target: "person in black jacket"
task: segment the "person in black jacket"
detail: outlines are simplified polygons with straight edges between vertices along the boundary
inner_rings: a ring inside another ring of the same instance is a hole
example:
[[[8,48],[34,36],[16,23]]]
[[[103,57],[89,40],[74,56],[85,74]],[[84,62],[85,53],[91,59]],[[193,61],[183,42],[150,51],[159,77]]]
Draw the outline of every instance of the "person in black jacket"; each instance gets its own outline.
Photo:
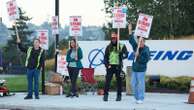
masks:
[[[40,46],[40,41],[39,39],[35,39],[33,42],[33,47],[27,47],[27,48],[23,46],[19,37],[18,35],[17,40],[17,42],[19,49],[23,52],[27,54],[25,65],[27,68],[27,73],[28,89],[28,93],[26,97],[23,98],[26,99],[32,99],[33,97],[32,98],[33,92],[33,79],[34,81],[34,87],[35,99],[39,99],[39,77],[41,68],[44,62],[44,51]]]
[[[116,101],[121,101],[122,83],[121,73],[123,65],[123,64],[122,60],[128,57],[128,52],[126,46],[124,44],[120,44],[119,42],[119,49],[117,46],[118,41],[117,40],[117,34],[114,30],[112,33],[111,31],[111,43],[107,46],[105,51],[104,62],[106,69],[107,73],[106,76],[106,80],[104,90],[104,95],[103,99],[104,101],[108,101],[108,93],[109,89],[113,74],[115,74],[117,82],[117,96]]]

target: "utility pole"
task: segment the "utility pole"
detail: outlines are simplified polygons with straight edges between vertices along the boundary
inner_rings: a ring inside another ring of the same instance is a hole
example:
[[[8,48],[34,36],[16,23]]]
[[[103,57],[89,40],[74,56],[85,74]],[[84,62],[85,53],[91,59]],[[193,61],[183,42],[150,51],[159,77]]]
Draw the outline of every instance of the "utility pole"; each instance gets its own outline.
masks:
[[[59,34],[56,34],[56,38],[55,51],[55,72],[57,72],[57,59],[58,51],[57,51],[59,47]],[[55,0],[55,16],[58,16],[58,27],[59,25],[59,0]]]

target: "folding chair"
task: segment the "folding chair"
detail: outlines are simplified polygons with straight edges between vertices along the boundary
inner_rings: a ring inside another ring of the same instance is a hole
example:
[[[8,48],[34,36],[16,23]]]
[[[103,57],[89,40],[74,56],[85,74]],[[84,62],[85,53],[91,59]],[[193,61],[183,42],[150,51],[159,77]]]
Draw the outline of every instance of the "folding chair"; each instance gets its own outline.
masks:
[[[97,82],[94,78],[94,68],[83,68],[81,71],[81,80],[82,82],[81,83],[83,91],[83,92],[87,94],[87,92],[90,92],[90,90],[93,94],[94,95],[97,89]]]

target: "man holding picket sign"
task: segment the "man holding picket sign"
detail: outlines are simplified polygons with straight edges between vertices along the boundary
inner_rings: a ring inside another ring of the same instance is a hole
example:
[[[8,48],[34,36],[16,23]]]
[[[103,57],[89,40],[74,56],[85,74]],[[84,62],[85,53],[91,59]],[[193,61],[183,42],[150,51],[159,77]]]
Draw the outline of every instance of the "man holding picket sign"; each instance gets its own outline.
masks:
[[[40,41],[39,39],[35,39],[33,43],[33,47],[30,47],[26,48],[22,46],[21,41],[19,37],[19,35],[16,23],[16,19],[19,19],[19,13],[18,8],[16,2],[16,0],[11,0],[7,2],[7,9],[9,17],[9,20],[15,22],[12,24],[14,24],[16,32],[16,41],[20,50],[26,53],[27,53],[27,55],[25,65],[27,67],[27,71],[28,89],[28,95],[23,99],[32,99],[33,89],[33,79],[34,81],[34,87],[35,95],[35,99],[39,99],[39,78],[40,70],[44,62],[44,51],[40,46]]]
[[[33,92],[33,79],[34,81],[34,85],[35,99],[39,99],[39,77],[41,68],[44,62],[44,51],[40,46],[40,40],[38,39],[34,39],[33,44],[33,46],[31,47],[23,47],[22,43],[21,45],[21,41],[18,35],[17,38],[17,42],[19,49],[23,52],[27,54],[25,65],[27,68],[27,73],[28,89],[28,93],[26,97],[23,98],[26,99],[32,99],[33,97],[32,98]],[[16,33],[18,33],[17,31],[16,29]]]
[[[104,90],[104,94],[103,101],[108,101],[108,94],[110,85],[113,75],[114,74],[115,74],[117,82],[117,96],[116,101],[121,101],[122,99],[122,80],[121,75],[123,64],[123,60],[127,58],[128,57],[128,53],[127,49],[125,45],[120,43],[119,41],[120,39],[120,28],[125,28],[126,26],[126,13],[123,13],[123,11],[122,7],[118,7],[114,6],[116,7],[113,10],[113,28],[118,28],[114,30],[116,31],[112,31],[111,34],[111,40],[110,44],[106,47],[104,58],[104,62],[106,69],[107,73],[106,74],[106,78]]]
[[[117,96],[116,101],[121,101],[122,99],[122,81],[121,74],[123,66],[123,60],[127,58],[128,56],[128,52],[126,46],[123,44],[119,43],[118,38],[118,33],[116,31],[112,31],[111,34],[111,40],[110,44],[106,47],[104,58],[104,62],[106,69],[107,73],[105,78],[106,78],[104,90],[104,94],[103,101],[108,101],[108,94],[111,81],[112,80],[113,74],[115,74],[117,82]],[[119,45],[119,48],[116,46]]]
[[[150,54],[149,47],[145,45],[145,38],[148,38],[150,29],[151,27],[152,17],[148,18],[148,16],[146,15],[140,14],[137,24],[136,28],[135,33],[132,33],[132,25],[130,24],[128,25],[129,37],[129,42],[131,45],[135,54],[134,53],[134,58],[132,66],[131,84],[131,85],[134,95],[137,104],[142,104],[144,100],[145,88],[145,73],[147,69],[147,64],[150,59]],[[133,36],[137,36],[138,40],[138,44],[135,40],[135,37]]]

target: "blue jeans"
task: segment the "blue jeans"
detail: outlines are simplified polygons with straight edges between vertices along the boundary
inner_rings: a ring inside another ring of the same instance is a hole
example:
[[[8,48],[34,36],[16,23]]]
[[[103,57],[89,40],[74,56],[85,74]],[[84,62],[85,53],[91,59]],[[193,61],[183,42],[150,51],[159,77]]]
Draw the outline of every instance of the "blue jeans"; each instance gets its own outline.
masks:
[[[143,101],[144,100],[145,88],[145,72],[136,72],[132,71],[131,78],[131,85],[134,96],[136,100],[142,100]]]
[[[34,81],[34,89],[35,97],[38,97],[39,95],[39,78],[40,70],[36,69],[27,69],[27,74],[28,88],[28,96],[31,97],[32,97],[33,93],[33,79]]]

